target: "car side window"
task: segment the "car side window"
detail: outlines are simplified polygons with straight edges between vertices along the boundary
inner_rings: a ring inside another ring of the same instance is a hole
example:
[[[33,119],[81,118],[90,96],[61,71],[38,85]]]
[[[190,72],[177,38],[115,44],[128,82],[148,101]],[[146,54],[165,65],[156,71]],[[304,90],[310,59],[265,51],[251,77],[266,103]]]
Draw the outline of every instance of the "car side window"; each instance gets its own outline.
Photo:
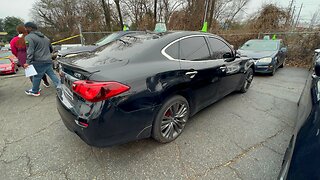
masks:
[[[228,45],[222,41],[218,39],[210,37],[209,39],[209,43],[212,49],[212,59],[224,59],[224,55],[225,56],[228,54],[232,54],[232,51]]]
[[[192,37],[180,40],[180,59],[183,60],[188,60],[197,61],[206,60],[210,59],[210,55],[207,43],[206,42],[204,37],[199,37]]]
[[[168,47],[165,51],[165,53],[169,55],[171,57],[175,59],[179,59],[179,42],[176,42],[174,43]]]

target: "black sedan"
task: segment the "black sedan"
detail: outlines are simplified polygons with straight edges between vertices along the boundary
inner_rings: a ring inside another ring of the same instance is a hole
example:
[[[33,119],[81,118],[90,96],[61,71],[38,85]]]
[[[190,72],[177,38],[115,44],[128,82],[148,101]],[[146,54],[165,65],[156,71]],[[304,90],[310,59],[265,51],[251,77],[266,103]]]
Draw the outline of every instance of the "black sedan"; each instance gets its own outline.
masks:
[[[277,68],[282,68],[284,65],[287,52],[287,48],[285,47],[281,39],[275,40],[268,40],[254,39],[246,42],[238,51],[239,54],[252,58],[255,60],[255,72],[260,73],[267,73],[273,75],[275,74]]]
[[[279,175],[279,180],[290,179],[320,179],[320,78],[320,50],[316,50],[315,57],[315,73],[311,72],[306,82],[298,104],[298,110],[297,121],[295,129],[292,136],[288,147],[284,156],[282,168]]]
[[[109,44],[98,49],[94,52],[61,60],[61,70],[62,88],[58,92],[57,101],[58,110],[66,127],[77,134],[89,145],[100,146],[108,146],[144,138],[152,137],[156,140],[163,143],[171,142],[181,134],[189,118],[199,111],[234,91],[247,92],[253,79],[253,59],[236,57],[236,53],[226,41],[216,35],[198,32],[168,32],[159,34],[152,34],[148,33],[123,37]]]

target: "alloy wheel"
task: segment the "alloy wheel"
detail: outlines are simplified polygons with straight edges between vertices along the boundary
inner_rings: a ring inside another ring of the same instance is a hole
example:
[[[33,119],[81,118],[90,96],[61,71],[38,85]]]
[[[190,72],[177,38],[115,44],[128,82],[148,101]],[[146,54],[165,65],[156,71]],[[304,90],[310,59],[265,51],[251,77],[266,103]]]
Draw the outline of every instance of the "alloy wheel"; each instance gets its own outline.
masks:
[[[187,121],[189,112],[188,105],[184,102],[177,102],[168,107],[164,112],[161,123],[161,133],[164,138],[169,139],[173,139],[177,137],[182,131]]]

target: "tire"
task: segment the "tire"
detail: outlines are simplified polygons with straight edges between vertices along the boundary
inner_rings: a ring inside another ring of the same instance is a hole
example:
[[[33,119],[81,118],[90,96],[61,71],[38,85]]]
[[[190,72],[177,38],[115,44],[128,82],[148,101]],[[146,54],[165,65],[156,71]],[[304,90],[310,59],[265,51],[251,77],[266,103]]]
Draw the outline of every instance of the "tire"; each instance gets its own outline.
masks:
[[[158,112],[155,119],[153,123],[152,133],[152,137],[157,141],[161,143],[168,143],[176,139],[182,132],[189,118],[190,112],[189,104],[187,100],[183,97],[179,95],[176,95],[172,97],[168,99],[167,99]]]
[[[285,63],[285,59],[283,62],[279,67],[279,68],[283,68]]]
[[[272,76],[274,76],[276,71],[276,68],[275,65],[271,73],[269,74]]]
[[[251,68],[249,68],[246,73],[245,75],[245,79],[241,87],[240,92],[242,93],[246,93],[248,90],[252,82],[253,78],[253,69]]]

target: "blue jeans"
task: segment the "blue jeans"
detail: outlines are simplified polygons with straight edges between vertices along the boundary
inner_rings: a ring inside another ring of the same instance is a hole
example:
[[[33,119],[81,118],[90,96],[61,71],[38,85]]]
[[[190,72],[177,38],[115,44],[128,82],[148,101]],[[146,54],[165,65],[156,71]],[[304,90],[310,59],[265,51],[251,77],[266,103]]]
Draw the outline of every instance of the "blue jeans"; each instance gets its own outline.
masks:
[[[56,88],[59,88],[61,86],[61,82],[57,77],[54,72],[52,68],[52,63],[34,63],[33,65],[38,74],[34,76],[33,77],[33,83],[32,92],[37,93],[39,90],[40,82],[45,73],[46,74],[47,74],[53,82]]]

